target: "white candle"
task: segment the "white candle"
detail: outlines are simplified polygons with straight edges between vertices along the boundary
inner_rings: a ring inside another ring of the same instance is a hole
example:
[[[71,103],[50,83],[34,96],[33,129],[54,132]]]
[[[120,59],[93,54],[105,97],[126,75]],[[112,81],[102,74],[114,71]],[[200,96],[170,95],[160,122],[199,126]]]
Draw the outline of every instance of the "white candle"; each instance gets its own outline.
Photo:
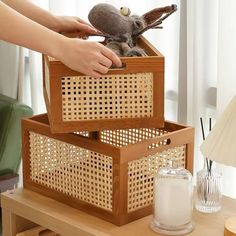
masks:
[[[156,179],[154,189],[154,220],[163,225],[170,226],[179,226],[187,224],[191,221],[192,207],[192,186],[191,182],[187,179],[163,178],[159,178],[161,179]]]

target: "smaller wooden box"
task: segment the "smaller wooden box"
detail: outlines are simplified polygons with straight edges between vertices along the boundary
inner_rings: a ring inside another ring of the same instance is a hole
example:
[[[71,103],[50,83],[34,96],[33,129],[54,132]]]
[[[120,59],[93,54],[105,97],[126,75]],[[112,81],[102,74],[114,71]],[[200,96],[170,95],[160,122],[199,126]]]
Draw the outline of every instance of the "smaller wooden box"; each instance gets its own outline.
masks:
[[[170,158],[175,158],[178,162],[180,166],[184,166],[192,172],[194,137],[194,129],[176,123],[166,122],[163,129],[153,127],[149,128],[110,130],[89,133],[51,134],[49,124],[46,115],[39,115],[28,119],[24,119],[22,123],[23,133],[23,161],[24,187],[40,193],[57,200],[118,225],[122,225],[152,213],[153,189],[153,178],[160,167],[167,166]]]
[[[144,48],[148,55],[144,57],[124,57],[120,59],[125,67],[113,69],[110,69],[108,73],[98,78],[90,77],[70,69],[60,62],[46,55],[43,56],[43,64],[44,96],[50,123],[52,133],[65,133],[77,131],[97,131],[107,129],[154,127],[154,126],[163,127],[164,123],[164,58],[145,38],[140,37],[137,43],[140,47]]]

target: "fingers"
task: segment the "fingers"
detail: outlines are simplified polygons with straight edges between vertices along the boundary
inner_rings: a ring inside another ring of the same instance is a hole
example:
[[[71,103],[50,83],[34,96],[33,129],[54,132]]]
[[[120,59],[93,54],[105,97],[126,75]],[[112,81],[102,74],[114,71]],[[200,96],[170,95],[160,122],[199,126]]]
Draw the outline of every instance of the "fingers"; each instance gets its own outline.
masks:
[[[78,21],[78,30],[80,31],[84,31],[90,33],[98,33],[98,30],[97,30],[92,26],[87,23],[85,23]]]
[[[110,60],[106,57],[102,55],[99,57],[99,63],[108,68],[110,68],[112,64],[112,61]]]
[[[101,45],[102,46],[101,51],[103,55],[112,61],[112,63],[116,65],[117,67],[121,67],[122,65],[120,58],[113,52],[109,49]]]
[[[111,67],[112,63],[112,61],[103,56],[101,56],[100,58],[99,56],[99,61],[95,64],[92,66],[92,72],[88,73],[94,77],[100,77],[104,74],[107,74],[110,67]]]
[[[90,33],[97,33],[97,30],[91,26],[86,24],[80,23],[78,21],[78,30],[81,31],[82,31]]]
[[[101,33],[102,35],[102,32],[93,27],[91,24],[77,17],[77,21],[82,24],[89,26],[90,30],[92,27],[92,30],[95,30],[95,33]]]
[[[106,74],[108,72],[109,68],[105,66],[100,64],[96,64],[95,66],[94,64],[94,70],[99,73],[102,74]]]
[[[78,18],[76,18],[78,22],[83,24],[91,26],[89,23],[84,20],[81,19],[77,17]]]

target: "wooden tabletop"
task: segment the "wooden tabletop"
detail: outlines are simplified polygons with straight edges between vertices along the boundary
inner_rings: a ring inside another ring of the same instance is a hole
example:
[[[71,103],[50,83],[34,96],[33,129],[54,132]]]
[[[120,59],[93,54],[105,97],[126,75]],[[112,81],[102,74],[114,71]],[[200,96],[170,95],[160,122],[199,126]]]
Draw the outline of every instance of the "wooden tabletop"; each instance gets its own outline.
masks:
[[[2,209],[19,216],[58,233],[64,236],[78,235],[81,236],[91,236],[95,235],[100,236],[155,236],[159,235],[151,230],[149,226],[152,217],[148,216],[123,226],[119,227],[83,212],[36,193],[25,189],[18,189],[14,191],[3,193],[1,198],[2,202]],[[224,226],[225,220],[230,216],[236,215],[236,200],[224,196],[222,209],[220,212],[213,214],[206,214],[198,212],[194,209],[193,218],[196,227],[193,232],[188,235],[190,236],[199,236],[203,235],[210,236],[223,236]]]

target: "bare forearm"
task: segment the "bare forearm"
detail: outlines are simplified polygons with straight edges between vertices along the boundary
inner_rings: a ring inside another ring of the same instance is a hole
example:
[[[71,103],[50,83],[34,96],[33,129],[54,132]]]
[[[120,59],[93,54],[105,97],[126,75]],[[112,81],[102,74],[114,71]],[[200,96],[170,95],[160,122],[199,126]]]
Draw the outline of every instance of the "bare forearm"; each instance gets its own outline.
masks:
[[[0,40],[6,41],[38,51],[56,58],[72,69],[83,73],[87,75],[98,77],[103,73],[106,73],[113,62],[117,67],[121,66],[120,59],[110,50],[99,43],[95,42],[91,42],[77,38],[71,39],[61,35],[47,28],[53,29],[53,14],[51,19],[50,17],[50,13],[47,13],[42,10],[38,9],[26,0],[4,0],[9,5],[7,5],[0,1]],[[66,18],[62,17],[59,26],[59,30],[55,31],[66,32],[72,32],[81,31],[93,33],[97,31],[80,19],[76,18]]]
[[[20,13],[34,21],[46,27],[55,31],[58,31],[58,23],[59,25],[58,19],[56,16],[47,11],[46,11],[39,7],[35,5],[35,4],[28,0],[3,0],[3,2]]]
[[[9,7],[0,1],[0,40],[3,40],[38,51],[55,57],[57,56],[56,53],[60,47],[59,43],[63,41],[65,37],[56,33],[37,23],[25,17]]]

